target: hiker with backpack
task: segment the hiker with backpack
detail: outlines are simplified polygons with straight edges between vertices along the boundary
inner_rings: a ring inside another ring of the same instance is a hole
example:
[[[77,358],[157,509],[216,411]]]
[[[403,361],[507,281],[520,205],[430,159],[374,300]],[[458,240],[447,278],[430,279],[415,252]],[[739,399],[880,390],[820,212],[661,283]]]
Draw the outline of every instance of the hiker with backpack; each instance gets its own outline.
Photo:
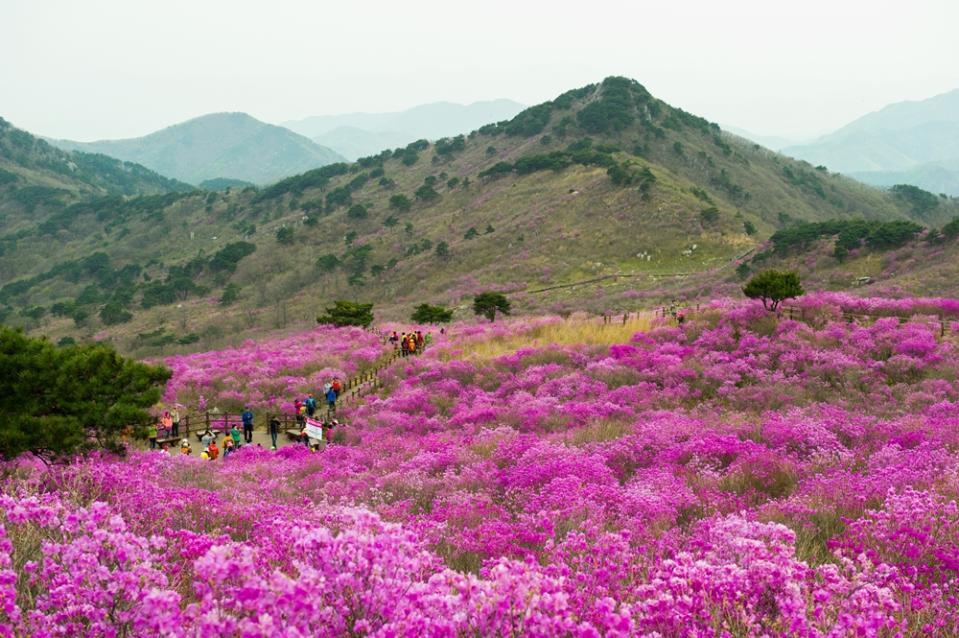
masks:
[[[304,406],[306,409],[306,413],[309,417],[313,417],[316,411],[317,406],[317,402],[312,392],[309,392],[307,398],[304,402]]]
[[[244,439],[247,444],[252,443],[253,437],[253,433],[254,415],[248,406],[247,406],[241,415],[243,426]]]

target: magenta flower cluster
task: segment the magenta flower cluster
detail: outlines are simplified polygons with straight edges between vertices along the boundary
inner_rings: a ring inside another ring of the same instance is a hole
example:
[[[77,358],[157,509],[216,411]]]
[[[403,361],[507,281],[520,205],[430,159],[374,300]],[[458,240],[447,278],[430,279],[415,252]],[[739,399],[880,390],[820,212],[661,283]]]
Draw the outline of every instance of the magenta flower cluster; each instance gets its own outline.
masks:
[[[358,328],[339,329],[328,326],[319,326],[309,331],[281,339],[244,342],[241,346],[215,351],[173,356],[162,361],[174,373],[164,396],[164,401],[171,405],[177,403],[192,412],[216,408],[222,411],[237,411],[248,405],[257,409],[291,409],[292,400],[320,387],[334,375],[345,379],[368,367],[389,352],[378,334]]]
[[[0,503],[0,636],[532,636],[757,637],[946,636],[959,634],[959,352],[934,321],[883,318],[861,325],[831,318],[834,307],[810,323],[775,319],[754,304],[727,304],[679,328],[663,325],[617,345],[528,347],[490,360],[454,356],[479,340],[527,334],[555,318],[521,320],[490,326],[458,326],[421,357],[401,360],[386,374],[383,393],[349,412],[346,442],[315,455],[296,445],[273,452],[248,447],[217,463],[156,452],[133,453],[126,460],[96,456],[53,469],[23,461],[9,468]]]

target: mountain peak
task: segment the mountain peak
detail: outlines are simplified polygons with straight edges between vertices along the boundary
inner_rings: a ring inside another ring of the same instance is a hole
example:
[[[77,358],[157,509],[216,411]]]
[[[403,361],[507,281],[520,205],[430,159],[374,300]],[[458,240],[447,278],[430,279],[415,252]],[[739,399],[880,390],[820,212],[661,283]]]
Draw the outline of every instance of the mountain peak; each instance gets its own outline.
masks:
[[[195,184],[217,178],[228,178],[263,184],[344,159],[337,153],[285,128],[265,123],[244,112],[221,112],[202,115],[167,127],[140,138],[82,143],[59,141],[54,142],[64,148],[99,153],[142,164],[162,174]]]

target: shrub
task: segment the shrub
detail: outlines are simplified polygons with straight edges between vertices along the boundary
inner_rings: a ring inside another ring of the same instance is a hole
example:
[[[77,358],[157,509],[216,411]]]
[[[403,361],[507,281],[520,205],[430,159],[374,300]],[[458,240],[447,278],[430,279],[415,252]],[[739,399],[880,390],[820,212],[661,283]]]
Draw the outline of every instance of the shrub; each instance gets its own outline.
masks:
[[[295,239],[295,232],[292,227],[282,226],[277,230],[275,234],[277,242],[286,245],[292,244]]]
[[[431,323],[449,323],[452,319],[453,311],[439,305],[434,306],[425,303],[416,307],[411,317],[412,321],[420,324]]]
[[[411,209],[412,203],[410,199],[405,195],[401,194],[390,196],[389,203],[390,208],[399,212],[407,212]]]
[[[910,205],[914,213],[921,216],[930,212],[939,206],[939,200],[934,194],[912,185],[904,184],[899,184],[891,187],[890,191],[894,196]]]
[[[225,288],[219,302],[223,306],[228,306],[236,302],[239,298],[240,287],[234,283],[229,283]]]
[[[323,324],[330,324],[341,327],[346,326],[353,326],[368,327],[373,321],[373,303],[368,304],[339,300],[334,302],[333,306],[329,307],[325,310],[326,314],[317,317],[317,322]]]
[[[347,212],[347,217],[354,220],[360,220],[364,219],[368,217],[368,209],[364,205],[360,204],[355,204],[349,208]]]
[[[700,213],[700,217],[703,224],[712,224],[718,221],[720,214],[719,210],[714,206],[703,209]]]
[[[475,227],[470,227],[464,235],[464,240],[469,240],[476,237],[480,234]]]
[[[430,185],[425,183],[416,190],[414,194],[416,198],[425,202],[429,202],[434,201],[440,197],[440,194]]]
[[[99,315],[104,324],[110,326],[128,322],[132,319],[133,315],[124,308],[119,302],[111,301],[101,308]]]

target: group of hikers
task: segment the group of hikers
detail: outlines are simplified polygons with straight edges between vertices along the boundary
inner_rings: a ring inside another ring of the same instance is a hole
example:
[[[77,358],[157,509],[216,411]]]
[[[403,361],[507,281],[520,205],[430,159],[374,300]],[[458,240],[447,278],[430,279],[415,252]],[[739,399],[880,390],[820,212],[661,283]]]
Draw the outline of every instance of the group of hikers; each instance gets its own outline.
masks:
[[[399,334],[394,330],[387,341],[405,357],[422,352],[426,346],[430,344],[432,338],[430,332],[424,336],[421,331]]]
[[[341,378],[334,376],[325,383],[322,390],[322,397],[327,407],[325,418],[318,421],[319,401],[312,391],[303,399],[294,399],[293,408],[300,439],[310,450],[317,450],[324,443],[329,445],[333,429],[342,426],[335,417],[337,402],[345,388]],[[248,405],[241,414],[242,432],[235,422],[224,432],[222,442],[218,445],[216,435],[209,426],[199,435],[201,446],[200,457],[214,461],[222,455],[224,459],[243,445],[253,444],[254,414]],[[161,448],[167,452],[170,448],[168,440],[180,437],[180,414],[177,406],[163,412],[161,417],[149,426],[147,435],[151,449]],[[393,331],[386,340],[404,357],[421,353],[432,341],[431,335],[418,330],[400,333]],[[277,449],[277,439],[283,424],[275,415],[267,422],[273,450]],[[182,438],[179,443],[180,454],[191,455],[193,451],[188,438]],[[159,435],[163,432],[162,443]]]

